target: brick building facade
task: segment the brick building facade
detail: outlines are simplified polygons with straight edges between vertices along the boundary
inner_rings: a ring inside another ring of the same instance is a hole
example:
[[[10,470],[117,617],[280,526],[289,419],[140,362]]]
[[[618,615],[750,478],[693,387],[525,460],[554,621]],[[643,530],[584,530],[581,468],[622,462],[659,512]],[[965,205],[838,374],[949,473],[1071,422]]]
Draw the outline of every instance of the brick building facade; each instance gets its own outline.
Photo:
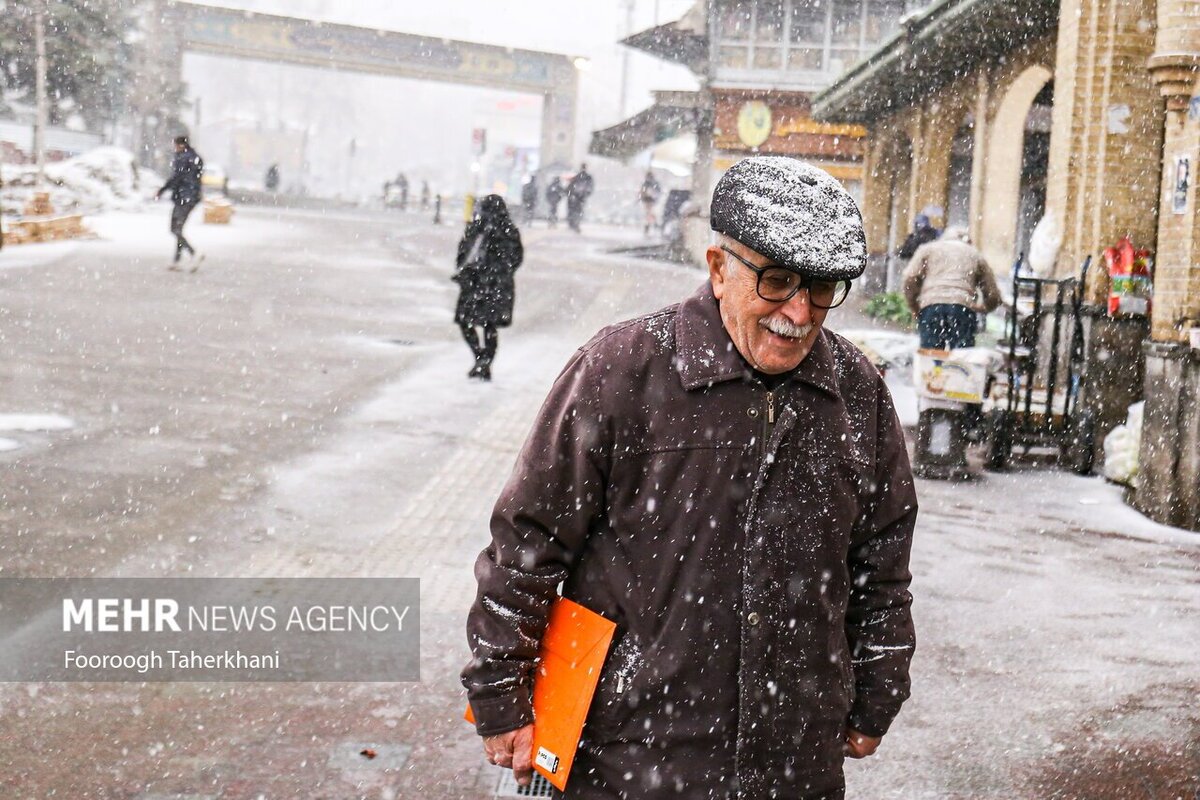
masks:
[[[1200,326],[1200,254],[1193,245],[1199,231],[1193,177],[1200,151],[1200,1],[1177,0],[941,0],[907,23],[904,31],[814,99],[814,117],[823,121],[864,124],[869,128],[863,204],[876,284],[894,283],[895,263],[889,256],[919,210],[934,205],[965,222],[994,269],[1003,275],[1029,246],[1033,223],[1047,216],[1062,235],[1055,271],[1062,277],[1075,274],[1087,255],[1100,262],[1088,280],[1090,380],[1081,393],[1099,417],[1101,434],[1123,419],[1125,405],[1144,396],[1147,402],[1141,454],[1142,483],[1133,503],[1156,520],[1200,530],[1200,351],[1187,347],[1187,326]],[[1101,253],[1125,235],[1155,254],[1155,282],[1151,318],[1110,318],[1100,311],[1110,288]]]

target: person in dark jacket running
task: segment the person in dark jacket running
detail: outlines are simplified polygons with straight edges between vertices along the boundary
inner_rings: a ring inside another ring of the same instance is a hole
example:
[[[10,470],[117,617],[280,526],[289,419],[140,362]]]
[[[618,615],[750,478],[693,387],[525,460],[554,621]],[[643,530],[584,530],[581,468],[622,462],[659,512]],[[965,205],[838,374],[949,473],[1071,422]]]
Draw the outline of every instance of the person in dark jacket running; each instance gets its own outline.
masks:
[[[586,163],[584,163],[577,174],[570,180],[566,189],[568,226],[577,233],[581,231],[580,225],[584,210],[584,205],[594,190],[594,178],[588,173]]]
[[[908,562],[918,506],[903,431],[882,375],[855,346],[823,325],[867,264],[866,239],[857,205],[836,180],[815,167],[787,157],[752,157],[733,165],[715,186],[709,219],[718,239],[706,252],[709,279],[682,302],[602,330],[574,354],[550,390],[490,518],[490,541],[473,566],[478,589],[465,629],[473,657],[461,673],[486,757],[528,784],[532,767],[532,691],[549,610],[559,592],[616,624],[611,648],[600,674],[564,796],[576,800],[818,800],[844,796],[843,760],[873,755],[910,692],[909,664],[915,647]]]
[[[182,253],[187,250],[191,264],[190,271],[196,273],[204,257],[196,251],[183,235],[183,228],[189,216],[201,199],[201,184],[204,162],[184,135],[174,139],[175,154],[172,163],[172,175],[155,196],[160,198],[165,192],[170,191],[173,205],[169,230],[176,237],[176,247],[173,261],[169,269],[179,271]]]
[[[467,377],[491,380],[491,365],[496,355],[498,343],[498,328],[511,325],[515,295],[514,273],[523,260],[523,250],[519,232],[502,197],[493,194],[481,198],[459,244],[456,262],[457,270],[453,278],[461,287],[454,318],[475,358],[475,364]]]
[[[559,216],[559,206],[567,189],[563,185],[560,176],[555,175],[546,188],[545,193],[545,197],[548,207],[548,217],[549,227],[556,228]]]

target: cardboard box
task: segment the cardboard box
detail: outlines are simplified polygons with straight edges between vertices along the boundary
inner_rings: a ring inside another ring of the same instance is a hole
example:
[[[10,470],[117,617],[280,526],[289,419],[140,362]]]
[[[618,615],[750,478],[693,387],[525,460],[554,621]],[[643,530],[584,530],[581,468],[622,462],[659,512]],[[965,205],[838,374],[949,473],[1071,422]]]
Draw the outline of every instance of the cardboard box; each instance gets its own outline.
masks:
[[[930,399],[979,404],[983,402],[988,371],[986,365],[955,356],[954,351],[919,349],[914,358],[914,386],[919,396]]]

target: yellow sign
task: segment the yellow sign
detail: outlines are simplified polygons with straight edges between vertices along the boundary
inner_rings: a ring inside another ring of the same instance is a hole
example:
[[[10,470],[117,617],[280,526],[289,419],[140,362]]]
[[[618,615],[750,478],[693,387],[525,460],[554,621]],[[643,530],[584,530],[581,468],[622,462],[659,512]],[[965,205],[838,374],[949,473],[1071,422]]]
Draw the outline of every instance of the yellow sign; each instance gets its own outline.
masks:
[[[785,121],[781,121],[774,131],[775,135],[783,137],[792,134],[814,134],[863,138],[868,134],[863,126],[821,123],[808,118],[794,118]]]
[[[742,105],[737,118],[737,127],[739,139],[746,145],[750,147],[759,147],[770,137],[772,128],[772,115],[769,107],[763,101],[748,101]]]

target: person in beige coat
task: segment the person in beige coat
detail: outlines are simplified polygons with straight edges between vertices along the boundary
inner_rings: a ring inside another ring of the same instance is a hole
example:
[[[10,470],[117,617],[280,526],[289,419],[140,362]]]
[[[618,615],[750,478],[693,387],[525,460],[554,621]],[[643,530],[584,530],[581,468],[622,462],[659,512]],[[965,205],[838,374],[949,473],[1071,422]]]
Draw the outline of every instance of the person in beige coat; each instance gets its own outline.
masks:
[[[917,319],[921,348],[950,349],[975,346],[976,314],[989,312],[999,305],[1002,299],[994,274],[981,253],[971,243],[967,231],[960,227],[949,227],[939,240],[925,244],[917,249],[903,274],[903,289],[907,304]]]

